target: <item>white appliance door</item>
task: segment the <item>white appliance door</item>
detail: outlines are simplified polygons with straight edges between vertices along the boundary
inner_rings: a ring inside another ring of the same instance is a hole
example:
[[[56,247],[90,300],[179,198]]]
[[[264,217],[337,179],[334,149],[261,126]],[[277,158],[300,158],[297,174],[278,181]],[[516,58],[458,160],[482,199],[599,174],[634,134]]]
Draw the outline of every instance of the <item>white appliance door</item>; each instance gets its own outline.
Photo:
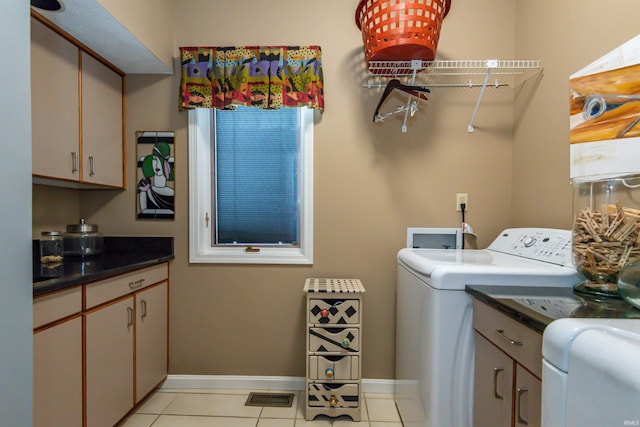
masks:
[[[640,426],[640,334],[618,329],[609,329],[593,329],[585,331],[575,338],[570,350],[567,390],[567,427]],[[626,322],[638,322],[633,319]]]

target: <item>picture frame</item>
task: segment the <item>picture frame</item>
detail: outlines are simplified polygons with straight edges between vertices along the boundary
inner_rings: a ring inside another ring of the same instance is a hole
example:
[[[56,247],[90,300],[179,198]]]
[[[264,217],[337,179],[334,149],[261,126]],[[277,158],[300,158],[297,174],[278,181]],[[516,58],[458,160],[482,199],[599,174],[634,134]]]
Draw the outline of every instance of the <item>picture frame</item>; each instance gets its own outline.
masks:
[[[136,195],[136,211],[137,219],[175,219],[175,133],[171,131],[136,131],[137,190]]]

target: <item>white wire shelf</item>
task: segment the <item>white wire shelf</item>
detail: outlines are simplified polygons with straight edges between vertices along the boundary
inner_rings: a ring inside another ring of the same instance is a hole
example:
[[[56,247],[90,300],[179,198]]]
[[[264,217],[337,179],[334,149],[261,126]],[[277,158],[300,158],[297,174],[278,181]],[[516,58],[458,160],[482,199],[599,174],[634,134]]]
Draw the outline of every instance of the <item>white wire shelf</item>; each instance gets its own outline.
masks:
[[[468,75],[469,73],[484,74],[483,70],[492,69],[500,74],[511,75],[521,75],[527,70],[537,70],[541,69],[540,60],[437,60],[433,61],[401,61],[370,61],[368,67],[370,72],[376,76],[385,77],[394,77],[411,76],[416,65],[418,73],[437,74],[452,73],[455,75]]]
[[[468,132],[474,132],[473,124],[486,88],[516,87],[543,70],[539,60],[509,60],[487,59],[484,60],[445,60],[423,61],[419,60],[405,61],[369,61],[368,66],[369,74],[362,86],[368,88],[384,88],[391,77],[408,84],[436,88],[458,87],[481,88],[472,116],[468,125]],[[406,132],[407,109],[403,109],[406,115],[401,131]],[[406,105],[410,105],[411,98]]]

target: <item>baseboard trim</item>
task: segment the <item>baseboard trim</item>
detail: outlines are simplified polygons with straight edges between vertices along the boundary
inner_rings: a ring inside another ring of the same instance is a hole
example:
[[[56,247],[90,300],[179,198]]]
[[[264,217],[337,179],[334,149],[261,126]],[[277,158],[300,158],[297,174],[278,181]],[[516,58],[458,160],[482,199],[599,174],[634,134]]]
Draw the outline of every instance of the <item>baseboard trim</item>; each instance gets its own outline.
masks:
[[[197,375],[168,375],[166,381],[162,384],[161,388],[166,389],[222,389],[235,390],[239,389],[248,390],[304,390],[305,386],[305,377],[253,376]],[[390,394],[394,393],[395,381],[388,379],[362,379],[361,383],[363,392],[374,393],[383,393]]]

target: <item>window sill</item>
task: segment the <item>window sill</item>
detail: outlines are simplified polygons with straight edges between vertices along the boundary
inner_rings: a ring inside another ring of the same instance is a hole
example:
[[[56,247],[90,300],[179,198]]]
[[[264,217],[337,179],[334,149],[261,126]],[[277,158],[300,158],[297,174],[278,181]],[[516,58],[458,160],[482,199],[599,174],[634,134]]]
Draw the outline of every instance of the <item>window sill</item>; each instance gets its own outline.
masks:
[[[244,247],[235,247],[231,248],[212,248],[205,250],[194,248],[190,251],[190,263],[209,263],[242,264],[286,264],[309,265],[313,264],[312,257],[310,253],[299,248],[260,248],[260,252],[246,252]]]

